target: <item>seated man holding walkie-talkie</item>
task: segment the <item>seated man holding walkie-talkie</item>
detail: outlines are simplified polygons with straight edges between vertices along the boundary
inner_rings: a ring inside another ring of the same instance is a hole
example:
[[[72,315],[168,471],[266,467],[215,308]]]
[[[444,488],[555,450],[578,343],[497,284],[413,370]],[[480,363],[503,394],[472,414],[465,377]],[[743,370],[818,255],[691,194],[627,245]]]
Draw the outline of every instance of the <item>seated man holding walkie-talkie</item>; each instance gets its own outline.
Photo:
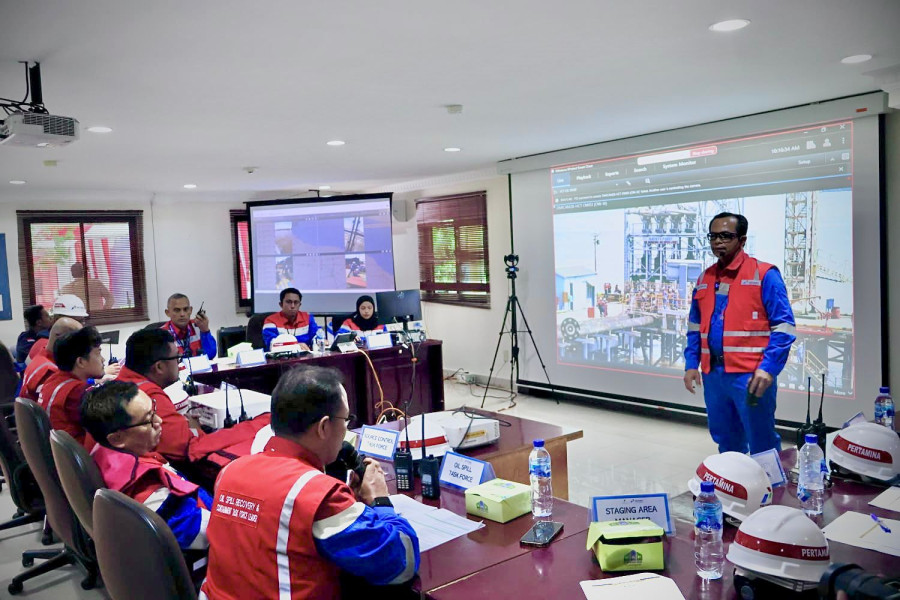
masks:
[[[210,332],[209,319],[204,312],[202,304],[194,319],[191,318],[193,308],[188,297],[181,293],[174,293],[168,299],[165,314],[171,320],[162,325],[162,329],[169,331],[174,338],[180,354],[187,356],[199,356],[202,352],[211,360],[215,358],[217,353],[217,345],[214,335]]]
[[[119,373],[117,380],[134,383],[156,403],[156,411],[162,422],[162,435],[156,451],[172,461],[196,461],[246,441],[247,453],[257,431],[268,424],[268,414],[261,415],[255,419],[240,423],[231,428],[204,435],[197,424],[191,424],[185,415],[189,406],[189,398],[175,405],[163,389],[179,380],[179,363],[182,358],[172,334],[165,329],[139,330],[129,337],[126,343],[125,365]]]

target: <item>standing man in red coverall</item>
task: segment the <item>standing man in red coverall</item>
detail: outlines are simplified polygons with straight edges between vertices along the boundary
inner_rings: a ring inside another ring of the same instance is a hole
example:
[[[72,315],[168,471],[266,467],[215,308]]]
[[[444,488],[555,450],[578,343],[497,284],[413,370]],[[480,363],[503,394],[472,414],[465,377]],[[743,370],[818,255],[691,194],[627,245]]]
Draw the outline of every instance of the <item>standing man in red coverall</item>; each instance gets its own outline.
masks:
[[[52,349],[57,341],[62,335],[82,329],[83,325],[74,319],[67,317],[60,317],[51,328],[47,346],[29,363],[23,374],[20,396],[36,402],[39,401],[40,392],[46,380],[58,370],[54,360]]]
[[[366,472],[356,491],[323,472],[324,465],[337,459],[351,416],[345,391],[335,370],[317,367],[298,366],[284,374],[272,394],[272,427],[275,434],[262,453],[239,458],[222,470],[216,484],[207,536],[210,544],[209,567],[199,598],[208,600],[277,599],[336,600],[341,597],[340,571],[346,571],[375,585],[404,583],[414,576],[419,564],[419,541],[410,524],[393,510],[383,472],[376,461],[366,458]],[[398,591],[382,590],[371,598],[389,598],[398,595]]]
[[[135,331],[127,340],[125,365],[116,379],[134,383],[145,393],[156,402],[156,413],[162,421],[162,435],[156,451],[172,461],[194,461],[243,441],[247,442],[247,453],[256,431],[269,423],[266,414],[252,420],[239,423],[230,429],[225,429],[205,435],[196,422],[191,423],[185,415],[190,402],[187,398],[176,406],[163,389],[179,380],[178,365],[181,357],[173,337],[165,328]]]
[[[91,326],[61,336],[56,342],[54,349],[54,359],[59,370],[48,378],[41,391],[40,403],[49,416],[51,428],[66,431],[77,441],[90,449],[93,445],[93,439],[86,439],[86,432],[80,422],[80,407],[83,394],[87,388],[104,375],[104,359],[101,353],[101,336],[95,327]]]

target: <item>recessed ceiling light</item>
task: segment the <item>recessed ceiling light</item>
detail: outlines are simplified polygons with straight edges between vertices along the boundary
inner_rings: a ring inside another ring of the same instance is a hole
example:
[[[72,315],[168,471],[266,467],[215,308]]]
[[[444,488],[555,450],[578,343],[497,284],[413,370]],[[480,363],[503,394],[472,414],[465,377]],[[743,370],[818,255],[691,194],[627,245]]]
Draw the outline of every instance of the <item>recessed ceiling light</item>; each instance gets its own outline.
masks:
[[[332,140],[327,142],[327,145],[332,146],[341,146],[345,144],[346,142],[342,140]]]
[[[872,59],[872,55],[868,54],[861,54],[857,55],[848,56],[842,59],[840,63],[847,64],[856,64],[868,61]]]
[[[110,127],[102,126],[92,126],[87,128],[87,132],[98,133],[109,133],[113,131]]]
[[[715,23],[709,26],[709,30],[717,32],[729,32],[741,29],[749,25],[751,21],[744,19],[732,19]]]
[[[186,189],[193,189],[197,188],[197,185],[195,184],[184,184],[183,188],[184,187]]]
[[[321,185],[317,187],[320,190],[330,190],[332,186],[328,185]]]
[[[446,152],[460,152],[461,150],[461,148],[457,147],[448,147],[444,148],[445,153]]]
[[[27,182],[24,180],[10,180],[9,183],[13,185],[25,185]]]

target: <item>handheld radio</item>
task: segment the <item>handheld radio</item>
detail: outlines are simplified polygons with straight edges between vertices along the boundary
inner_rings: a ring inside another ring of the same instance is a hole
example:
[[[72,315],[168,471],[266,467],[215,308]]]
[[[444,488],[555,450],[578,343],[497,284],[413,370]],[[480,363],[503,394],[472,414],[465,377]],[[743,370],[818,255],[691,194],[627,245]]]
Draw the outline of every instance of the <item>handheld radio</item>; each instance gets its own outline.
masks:
[[[820,395],[820,404],[817,418],[812,425],[812,430],[810,433],[816,434],[818,438],[818,445],[825,451],[827,428],[823,419],[823,408],[825,385],[825,375],[823,372],[822,377]]]
[[[396,478],[397,491],[411,491],[413,487],[414,467],[410,446],[408,426],[408,418],[406,421],[407,427],[404,428],[406,432],[406,449],[399,449],[395,452],[394,459],[394,466]]]
[[[805,435],[808,433],[813,433],[813,426],[811,422],[810,412],[811,392],[811,377],[808,377],[807,390],[807,411],[806,422],[797,429],[797,435],[796,444],[798,449],[804,445],[805,441]]]
[[[423,498],[436,499],[440,497],[440,492],[439,481],[441,461],[438,457],[430,456],[424,459],[424,447],[423,449],[423,457],[420,463],[420,472],[422,480],[422,494]]]

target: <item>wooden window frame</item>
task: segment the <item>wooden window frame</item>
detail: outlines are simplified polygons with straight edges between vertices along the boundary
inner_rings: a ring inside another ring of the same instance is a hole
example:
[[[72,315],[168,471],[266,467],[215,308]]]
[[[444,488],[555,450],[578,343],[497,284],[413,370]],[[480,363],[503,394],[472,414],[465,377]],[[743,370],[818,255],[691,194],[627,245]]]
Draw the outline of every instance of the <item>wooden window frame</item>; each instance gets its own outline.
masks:
[[[138,210],[40,211],[18,210],[17,215],[19,242],[19,257],[23,304],[27,306],[36,303],[36,287],[34,277],[34,259],[31,234],[31,225],[45,223],[80,224],[109,223],[127,223],[129,230],[129,245],[131,253],[132,279],[135,307],[110,310],[115,313],[102,316],[89,315],[86,322],[91,325],[106,325],[149,320],[146,284],[146,272],[143,253],[143,211]]]
[[[486,309],[490,309],[490,276],[488,244],[487,199],[486,190],[468,193],[435,197],[421,198],[416,201],[417,211],[417,231],[419,243],[420,289],[422,301]],[[453,227],[454,243],[455,250],[453,256],[457,282],[435,282],[434,267],[438,260],[434,253],[433,230],[439,227],[447,227],[451,223]],[[482,230],[482,247],[474,252],[462,250],[460,227],[480,226]],[[468,216],[461,214],[440,220],[436,220],[437,203],[452,203],[472,203],[474,207]],[[483,259],[485,283],[468,283],[460,281],[464,264]]]
[[[233,262],[233,273],[235,288],[235,301],[237,309],[250,309],[252,306],[252,271],[248,284],[248,291],[249,295],[246,299],[241,297],[241,282],[240,269],[238,227],[241,222],[247,223],[249,240],[249,212],[245,209],[234,209],[230,211],[231,235]],[[249,254],[247,258],[249,268],[251,263]]]

